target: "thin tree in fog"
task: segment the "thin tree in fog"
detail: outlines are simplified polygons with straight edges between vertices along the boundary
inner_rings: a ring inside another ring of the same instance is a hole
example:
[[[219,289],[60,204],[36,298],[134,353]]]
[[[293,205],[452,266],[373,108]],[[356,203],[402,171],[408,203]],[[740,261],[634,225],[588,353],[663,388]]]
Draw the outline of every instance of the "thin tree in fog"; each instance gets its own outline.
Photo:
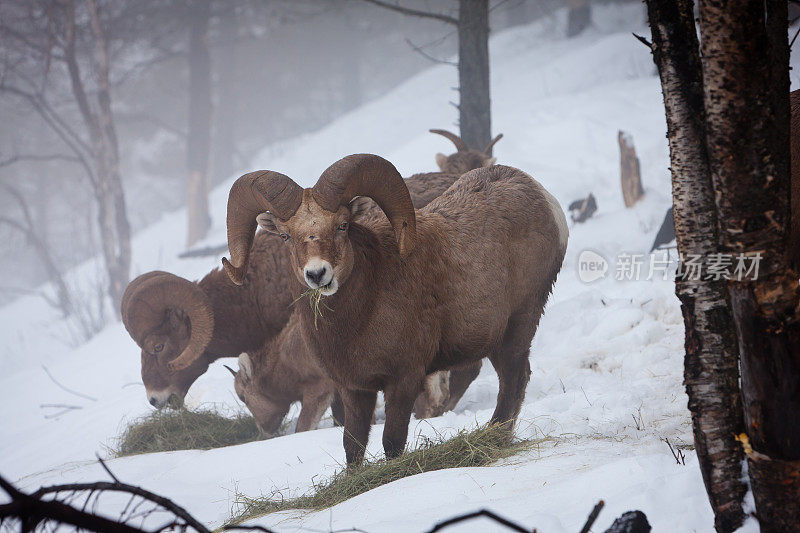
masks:
[[[459,0],[457,17],[441,13],[434,13],[410,8],[382,0],[363,0],[370,3],[407,15],[438,20],[456,27],[458,36],[458,67],[460,100],[458,104],[460,135],[467,145],[473,148],[481,148],[487,146],[491,139],[490,83],[488,46],[489,28],[489,0]]]
[[[211,62],[209,48],[210,0],[193,0],[187,3],[189,26],[188,39],[189,97],[187,152],[187,210],[188,218],[186,243],[190,246],[205,237],[211,224],[208,201],[209,185],[209,153],[211,142],[211,116],[212,112],[211,93]]]
[[[130,267],[130,231],[120,170],[120,158],[112,102],[110,74],[110,55],[105,8],[109,6],[93,0],[56,2],[51,0],[35,2],[19,1],[3,2],[2,19],[3,78],[0,82],[0,91],[18,97],[33,109],[49,128],[54,132],[83,168],[92,188],[97,209],[97,223],[107,277],[109,295],[117,312],[122,294],[127,284]],[[72,105],[67,111],[61,103],[61,98],[70,98]]]

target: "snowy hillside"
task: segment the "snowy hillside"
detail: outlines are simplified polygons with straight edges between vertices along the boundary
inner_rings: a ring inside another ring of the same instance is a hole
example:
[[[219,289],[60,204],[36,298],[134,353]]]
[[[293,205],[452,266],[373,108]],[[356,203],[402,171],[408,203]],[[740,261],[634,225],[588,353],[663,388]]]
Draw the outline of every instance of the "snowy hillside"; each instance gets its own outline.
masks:
[[[487,508],[546,533],[577,532],[598,498],[607,504],[594,529],[602,532],[622,511],[641,509],[657,531],[713,531],[713,520],[693,451],[686,450],[686,465],[677,465],[663,439],[679,444],[692,444],[690,421],[682,385],[683,325],[672,282],[648,276],[649,257],[644,256],[640,281],[616,281],[619,254],[646,254],[671,199],[661,90],[649,52],[630,33],[647,34],[642,5],[613,10],[594,9],[594,27],[570,41],[562,37],[563,22],[549,19],[494,35],[491,42],[493,131],[506,134],[494,149],[499,162],[521,168],[541,182],[563,205],[593,192],[600,208],[589,222],[572,227],[565,264],[531,349],[532,376],[517,432],[521,436],[551,436],[539,449],[486,468],[439,471],[405,478],[318,513],[284,512],[257,521],[281,531],[357,528],[372,532],[421,531],[457,513]],[[41,300],[28,296],[0,310],[0,472],[24,489],[68,481],[105,479],[94,454],[106,455],[126,421],[150,411],[139,375],[139,351],[120,323],[111,324],[87,343],[72,348],[70,328]],[[217,526],[230,515],[234,493],[298,495],[345,463],[340,428],[329,428],[229,448],[156,454],[108,461],[118,478],[169,496],[210,525]],[[434,153],[453,151],[447,140],[427,133],[428,128],[453,128],[455,68],[436,66],[315,133],[265,148],[250,167],[276,169],[308,187],[330,163],[349,153],[373,152],[392,160],[404,175],[435,170]],[[219,258],[178,260],[184,237],[185,212],[179,210],[134,237],[134,275],[160,268],[195,280],[219,264]],[[440,418],[412,423],[411,442],[420,434],[444,433],[486,422],[494,407],[498,384],[487,362],[456,410]],[[617,130],[632,134],[641,163],[646,198],[632,209],[625,209],[620,189]],[[218,362],[194,384],[186,400],[189,407],[212,402],[240,408],[228,372]],[[609,260],[609,272],[603,280],[585,284],[577,278],[579,253],[589,248]],[[225,241],[225,205],[232,178],[210,195],[214,224],[207,245]],[[72,283],[80,285],[96,276],[97,266],[90,261],[72,273]],[[373,426],[368,454],[380,455],[382,425]],[[454,531],[488,531],[487,522],[476,521]],[[64,386],[87,396],[82,398],[59,387],[47,373]],[[44,404],[74,405],[65,411]]]

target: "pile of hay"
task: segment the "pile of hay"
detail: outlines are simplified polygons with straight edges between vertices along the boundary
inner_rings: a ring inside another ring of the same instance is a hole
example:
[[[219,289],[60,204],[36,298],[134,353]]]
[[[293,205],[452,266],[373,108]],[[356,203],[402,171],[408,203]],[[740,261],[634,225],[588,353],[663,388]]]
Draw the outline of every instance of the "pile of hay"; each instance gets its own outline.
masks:
[[[329,480],[315,485],[312,493],[292,499],[283,499],[278,492],[266,497],[254,498],[239,494],[235,496],[233,516],[227,525],[234,525],[273,512],[292,509],[320,510],[330,507],[377,487],[411,475],[449,468],[488,466],[500,460],[528,450],[553,439],[546,437],[535,440],[519,440],[509,437],[508,431],[497,425],[480,427],[471,431],[463,430],[451,438],[424,439],[417,448],[393,459],[368,461],[362,466],[341,470]]]
[[[188,410],[184,409],[168,409],[154,411],[148,415],[133,421],[127,426],[118,440],[118,444],[114,452],[119,457],[155,452],[197,449],[203,450],[245,443],[266,438],[261,433],[251,416],[240,412],[228,417],[213,409]]]

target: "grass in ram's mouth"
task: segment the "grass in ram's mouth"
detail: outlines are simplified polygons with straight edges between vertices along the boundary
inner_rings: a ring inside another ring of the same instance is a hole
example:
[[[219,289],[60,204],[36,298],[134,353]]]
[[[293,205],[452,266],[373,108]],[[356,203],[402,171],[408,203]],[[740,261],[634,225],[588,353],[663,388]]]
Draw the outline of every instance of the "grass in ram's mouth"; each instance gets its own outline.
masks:
[[[117,446],[114,452],[118,457],[157,452],[194,449],[204,450],[265,439],[249,414],[238,412],[228,416],[213,409],[188,410],[184,409],[165,409],[153,412],[130,423],[119,437]],[[283,427],[278,434],[283,433]]]
[[[309,494],[285,500],[279,492],[263,497],[250,497],[237,493],[234,502],[232,517],[226,525],[235,525],[273,512],[294,509],[317,510],[328,508],[372,489],[402,478],[421,473],[450,468],[488,466],[500,460],[531,449],[553,439],[547,436],[533,440],[519,440],[509,436],[508,431],[497,425],[480,427],[471,431],[463,430],[448,439],[441,437],[430,439],[424,438],[416,449],[407,452],[396,458],[370,461],[361,466],[342,470],[328,480],[315,485]]]
[[[292,302],[295,303],[304,297],[308,296],[310,306],[314,314],[314,324],[316,330],[317,324],[318,318],[323,317],[323,308],[330,310],[330,308],[322,302],[323,297],[325,296],[323,292],[325,287],[314,289],[308,289]]]

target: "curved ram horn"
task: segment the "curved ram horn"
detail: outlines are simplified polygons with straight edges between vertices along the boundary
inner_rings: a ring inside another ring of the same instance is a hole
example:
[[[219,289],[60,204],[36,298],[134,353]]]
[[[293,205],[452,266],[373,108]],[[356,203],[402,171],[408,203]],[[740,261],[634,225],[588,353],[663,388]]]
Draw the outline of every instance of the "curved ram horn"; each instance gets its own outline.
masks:
[[[135,280],[136,284],[125,300],[125,318],[126,328],[140,347],[146,334],[163,323],[170,308],[179,309],[185,313],[189,320],[191,331],[189,341],[181,354],[168,364],[171,370],[179,370],[188,366],[201,356],[211,339],[214,327],[213,310],[206,294],[195,284],[183,278],[162,271],[158,276],[150,276],[142,281]]]
[[[237,375],[237,372],[233,370],[230,366],[226,365],[222,365],[234,376],[235,379]]]
[[[140,331],[137,324],[132,323],[128,317],[128,312],[130,305],[130,299],[137,291],[142,284],[147,281],[154,278],[164,276],[170,276],[169,273],[162,271],[153,271],[140,275],[129,283],[124,292],[121,301],[120,308],[122,321],[126,329],[135,342],[140,345],[141,340],[139,337],[143,335],[147,331]]]
[[[384,212],[392,225],[401,256],[406,257],[414,248],[416,235],[416,222],[415,213],[408,189],[399,173],[392,163],[379,156],[370,154],[354,154],[341,159],[324,171],[312,190],[313,198],[326,210],[335,211],[342,205],[347,205],[355,196],[366,196],[374,200]]]
[[[495,138],[491,140],[484,150],[484,152],[487,156],[491,156],[492,154],[492,149],[493,147],[499,140],[503,138],[503,134],[501,133],[502,134],[498,134]]]
[[[271,171],[256,171],[242,176],[234,183],[229,194],[227,209],[227,227],[228,243],[231,259],[223,258],[222,262],[226,272],[232,281],[239,286],[243,283],[249,260],[250,250],[257,225],[256,216],[268,210],[284,221],[288,219],[297,211],[302,199],[302,188],[285,175]]]
[[[452,141],[456,147],[458,152],[468,151],[470,149],[463,140],[458,136],[453,133],[446,130],[436,129],[430,129],[429,132],[436,134],[441,135]]]

